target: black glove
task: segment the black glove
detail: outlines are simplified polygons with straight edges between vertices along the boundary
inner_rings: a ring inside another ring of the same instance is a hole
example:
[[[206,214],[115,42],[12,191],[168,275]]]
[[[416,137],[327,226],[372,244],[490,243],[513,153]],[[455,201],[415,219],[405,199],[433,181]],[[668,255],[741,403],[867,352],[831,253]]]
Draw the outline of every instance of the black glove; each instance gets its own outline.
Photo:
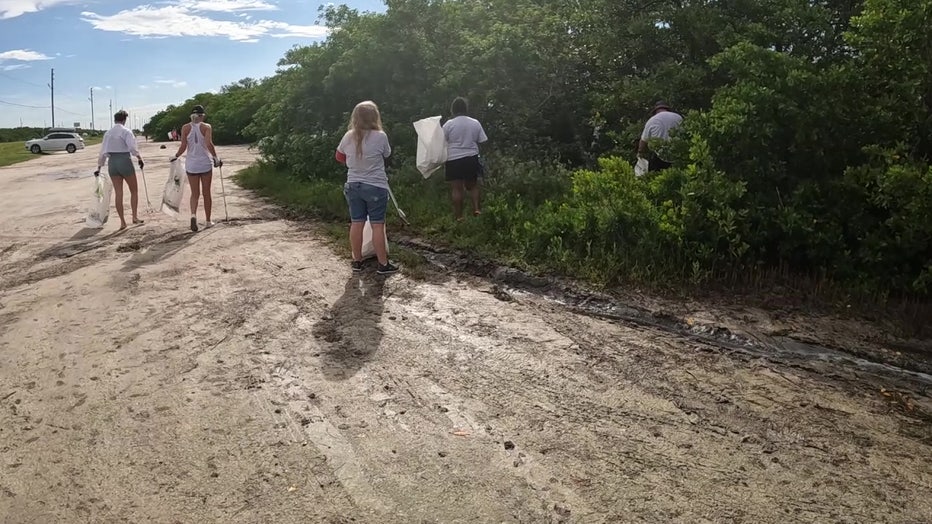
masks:
[[[138,159],[138,165],[140,169],[143,169],[144,167],[144,162],[142,159]]]
[[[222,167],[223,163],[222,160],[217,157],[216,156],[213,160],[213,163],[214,167],[218,168]]]
[[[94,175],[95,177],[99,177],[100,175],[100,169],[94,171]]]

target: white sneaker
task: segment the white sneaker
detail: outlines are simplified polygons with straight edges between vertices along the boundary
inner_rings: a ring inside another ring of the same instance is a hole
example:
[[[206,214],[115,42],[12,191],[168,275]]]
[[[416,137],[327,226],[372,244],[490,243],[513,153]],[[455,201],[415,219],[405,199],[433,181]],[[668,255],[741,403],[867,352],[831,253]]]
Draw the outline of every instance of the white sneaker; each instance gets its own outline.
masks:
[[[205,224],[205,229],[213,227],[216,224],[212,221],[207,221]]]

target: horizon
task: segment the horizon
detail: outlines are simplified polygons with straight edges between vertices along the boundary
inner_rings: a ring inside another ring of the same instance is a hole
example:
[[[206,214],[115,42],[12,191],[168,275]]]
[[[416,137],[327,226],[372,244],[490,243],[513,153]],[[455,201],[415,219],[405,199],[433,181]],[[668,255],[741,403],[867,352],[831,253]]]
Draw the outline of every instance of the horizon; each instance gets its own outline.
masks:
[[[326,40],[327,28],[317,24],[319,6],[332,3],[343,4],[361,11],[385,11],[382,0],[350,0],[343,2],[316,2],[308,7],[298,0],[167,0],[157,4],[116,2],[111,0],[0,0],[0,128],[33,127],[75,127],[100,130],[109,128],[113,114],[121,108],[129,112],[133,128],[140,129],[156,112],[203,92],[217,92],[223,87],[246,77],[260,80],[275,74],[278,60],[291,48]],[[50,87],[54,69],[54,126],[52,120]],[[68,34],[72,37],[50,39],[48,34]],[[93,88],[93,116],[90,99]]]

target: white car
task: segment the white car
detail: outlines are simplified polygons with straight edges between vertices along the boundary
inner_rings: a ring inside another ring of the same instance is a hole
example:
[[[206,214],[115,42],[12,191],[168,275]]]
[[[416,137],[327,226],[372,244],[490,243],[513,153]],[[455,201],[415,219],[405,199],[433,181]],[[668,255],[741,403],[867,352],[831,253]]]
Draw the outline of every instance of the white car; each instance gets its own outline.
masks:
[[[80,149],[85,149],[85,144],[83,138],[76,133],[64,132],[53,132],[43,138],[30,140],[25,143],[25,148],[35,154],[53,151],[66,151],[71,154]]]

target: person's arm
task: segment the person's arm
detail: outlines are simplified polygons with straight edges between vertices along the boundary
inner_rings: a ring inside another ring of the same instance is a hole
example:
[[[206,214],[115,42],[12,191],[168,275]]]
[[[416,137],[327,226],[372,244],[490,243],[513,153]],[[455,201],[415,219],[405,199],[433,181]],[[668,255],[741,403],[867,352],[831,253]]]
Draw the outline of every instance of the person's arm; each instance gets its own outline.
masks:
[[[144,165],[144,162],[138,150],[138,145],[134,134],[131,130],[127,129],[127,133],[125,139],[125,141],[131,155],[135,156],[137,158],[140,169],[142,169]]]
[[[347,138],[348,134],[346,134],[341,140],[336,149],[335,154],[335,160],[339,163],[346,165],[347,157],[345,150],[345,145],[347,142]]]
[[[477,143],[481,144],[487,142],[488,138],[480,122],[478,131],[478,138]]]
[[[107,151],[109,134],[105,134],[103,138],[99,155],[98,160],[98,164],[97,171],[95,171],[95,175],[97,175],[104,165],[106,161],[108,155]]]
[[[392,149],[389,142],[387,135],[383,133],[384,141],[383,149],[382,151],[382,155],[384,159],[388,159],[392,153]]]
[[[639,157],[646,158],[649,151],[648,143],[644,140],[642,138],[638,143],[637,153]]]
[[[178,150],[171,161],[177,160],[186,150],[187,148],[187,139],[188,133],[185,131],[189,128],[190,124],[185,124],[182,129],[180,140],[181,142]]]
[[[640,139],[638,143],[637,151],[637,155],[642,158],[647,158],[649,153],[649,146],[648,141],[650,138],[652,133],[652,129],[649,121],[642,132]]]

